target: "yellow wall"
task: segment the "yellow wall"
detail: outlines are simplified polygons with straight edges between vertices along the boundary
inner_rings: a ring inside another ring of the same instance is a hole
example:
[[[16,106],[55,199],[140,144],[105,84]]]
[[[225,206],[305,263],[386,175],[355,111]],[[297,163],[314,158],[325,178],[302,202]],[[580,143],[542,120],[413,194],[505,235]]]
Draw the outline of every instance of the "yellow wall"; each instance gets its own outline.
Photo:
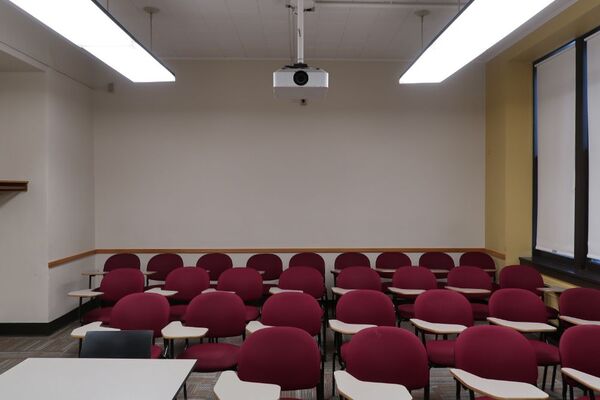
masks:
[[[506,254],[506,265],[517,263],[520,256],[531,256],[532,207],[532,153],[533,99],[532,67],[533,61],[600,25],[600,0],[581,0],[560,14],[489,62],[486,68],[486,248]],[[553,284],[561,284],[554,279]]]

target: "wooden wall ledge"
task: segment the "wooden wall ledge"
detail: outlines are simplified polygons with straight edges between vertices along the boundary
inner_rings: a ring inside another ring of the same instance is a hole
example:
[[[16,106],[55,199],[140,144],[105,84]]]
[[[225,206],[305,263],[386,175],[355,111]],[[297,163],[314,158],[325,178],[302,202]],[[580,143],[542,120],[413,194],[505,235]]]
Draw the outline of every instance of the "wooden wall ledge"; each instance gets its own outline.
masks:
[[[49,262],[47,267],[54,268],[66,264],[97,254],[110,254],[123,253],[146,254],[172,253],[185,254],[203,254],[217,252],[232,254],[278,253],[283,254],[307,252],[321,253],[325,254],[351,252],[374,253],[389,252],[422,253],[432,251],[437,251],[449,253],[462,253],[472,251],[479,251],[487,253],[491,256],[501,260],[505,260],[505,255],[499,252],[493,250],[482,248],[182,248],[120,248],[118,249],[96,249],[87,251],[67,257]]]
[[[28,181],[16,181],[4,180],[0,180],[0,192],[23,192],[28,190]]]

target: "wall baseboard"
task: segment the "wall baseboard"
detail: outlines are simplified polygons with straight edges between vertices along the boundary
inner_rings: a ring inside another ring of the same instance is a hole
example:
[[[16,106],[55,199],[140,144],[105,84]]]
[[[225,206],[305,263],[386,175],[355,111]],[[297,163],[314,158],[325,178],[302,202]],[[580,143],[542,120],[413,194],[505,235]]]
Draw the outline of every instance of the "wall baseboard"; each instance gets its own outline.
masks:
[[[76,308],[54,320],[46,323],[0,323],[0,336],[48,336],[65,327],[78,319],[78,308]],[[88,302],[83,305],[82,310],[84,313],[90,310],[93,305]]]

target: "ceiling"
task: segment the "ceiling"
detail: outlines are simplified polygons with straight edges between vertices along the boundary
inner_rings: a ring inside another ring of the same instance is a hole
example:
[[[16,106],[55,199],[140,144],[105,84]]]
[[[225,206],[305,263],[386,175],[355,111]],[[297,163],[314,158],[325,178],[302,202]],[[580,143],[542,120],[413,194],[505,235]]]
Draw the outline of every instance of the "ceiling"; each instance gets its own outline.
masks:
[[[109,11],[144,44],[149,45],[149,16],[142,10],[146,6],[154,6],[161,10],[154,18],[153,50],[159,56],[165,58],[290,58],[289,10],[285,7],[287,0],[109,0]],[[458,0],[393,0],[397,2],[411,2],[414,6],[404,7],[384,7],[328,6],[317,3],[315,11],[306,14],[306,31],[305,50],[307,59],[382,59],[405,60],[413,58],[421,48],[421,31],[420,18],[413,13],[420,9],[428,9],[431,13],[424,19],[424,37],[426,42],[434,37],[458,12]],[[372,2],[377,0],[364,0],[360,3]],[[108,0],[98,0],[103,5]]]

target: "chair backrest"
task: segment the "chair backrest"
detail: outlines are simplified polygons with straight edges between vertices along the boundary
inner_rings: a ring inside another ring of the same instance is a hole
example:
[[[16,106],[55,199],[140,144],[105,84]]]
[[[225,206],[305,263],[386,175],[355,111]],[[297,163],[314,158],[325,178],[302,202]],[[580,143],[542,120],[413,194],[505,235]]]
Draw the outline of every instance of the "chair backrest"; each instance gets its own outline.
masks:
[[[198,260],[196,264],[197,267],[201,267],[209,272],[210,280],[217,281],[222,272],[233,267],[233,263],[231,258],[229,255],[222,253],[209,253],[201,256]]]
[[[419,259],[419,266],[426,267],[430,269],[439,269],[450,270],[456,266],[451,256],[443,252],[426,252],[421,255]]]
[[[561,362],[563,368],[573,368],[600,378],[600,375],[600,345],[600,326],[585,325],[568,328],[563,334],[560,340],[559,347]]]
[[[151,348],[153,340],[153,335],[152,331],[142,330],[144,331],[91,331],[86,334],[83,340],[80,354],[80,358],[104,358],[147,359],[151,358]]]
[[[368,257],[362,253],[356,252],[346,252],[338,255],[335,259],[334,264],[334,268],[339,270],[355,266],[370,267],[370,261]]]
[[[524,265],[514,265],[510,266],[507,266],[501,269],[499,276],[499,284],[501,288],[516,288],[525,289],[537,294],[539,294],[538,288],[544,287],[543,279],[540,273],[533,267]]]
[[[292,256],[289,262],[289,267],[310,267],[315,269],[319,271],[324,278],[325,274],[325,262],[322,256],[316,253],[312,252],[302,252],[304,253],[299,253]]]
[[[461,333],[456,340],[454,350],[456,367],[481,377],[489,379],[523,382],[536,385],[538,373],[535,352],[528,340],[520,333],[510,328],[495,326],[488,326],[482,325],[469,328]]]
[[[144,276],[139,269],[116,269],[105,275],[101,281],[99,291],[103,293],[101,300],[107,303],[115,303],[128,294],[144,292]]]
[[[148,261],[147,268],[148,271],[155,271],[154,274],[149,275],[149,279],[153,280],[164,281],[169,273],[176,268],[183,267],[184,263],[182,258],[178,254],[172,253],[164,253],[162,254],[158,254],[154,256]]]
[[[315,298],[310,295],[303,293],[280,293],[269,297],[264,304],[261,311],[261,322],[266,325],[273,326],[282,326],[295,327],[304,330],[312,336],[318,335],[321,327],[321,322],[322,310]]]
[[[404,385],[407,389],[412,390],[427,387],[429,380],[429,366],[427,353],[424,346],[415,335],[404,329],[393,327],[377,327],[363,330],[353,336],[347,347],[345,358],[347,371],[355,378],[364,381]]]
[[[459,293],[443,289],[433,289],[425,292],[418,296],[415,302],[415,318],[434,323],[455,324],[463,325],[468,327],[473,325],[473,311],[469,302],[465,296]]]
[[[377,290],[381,291],[382,287],[381,277],[375,270],[369,267],[358,266],[356,267],[347,267],[340,272],[337,278],[336,286],[346,289],[364,289]]]
[[[342,296],[338,301],[336,307],[336,318],[345,323],[360,324],[370,324],[380,326],[395,326],[396,322],[396,317],[394,305],[389,297],[380,291],[368,290],[354,290]]]
[[[252,256],[247,260],[246,267],[254,269],[258,271],[264,271],[263,280],[274,280],[279,278],[283,270],[283,265],[282,261],[278,255],[267,253],[263,254],[256,254]]]
[[[481,268],[473,266],[460,266],[454,268],[449,271],[447,279],[448,279],[447,284],[450,286],[465,288],[474,288],[492,290],[492,281],[489,275]]]
[[[325,286],[323,278],[317,269],[310,267],[303,267],[300,266],[289,268],[283,271],[279,279],[279,287],[283,289],[301,290],[317,299],[319,299],[323,297],[325,293]]]
[[[482,252],[466,252],[462,254],[459,260],[459,266],[471,266],[478,267],[484,269],[496,269],[495,263],[493,259],[489,254]]]
[[[600,290],[591,288],[571,288],[562,293],[559,298],[559,306],[560,314],[563,315],[587,320],[600,321]]]
[[[140,259],[137,255],[130,253],[119,253],[111,256],[105,261],[104,268],[104,272],[109,272],[118,269],[128,268],[135,269],[140,269],[141,265]]]
[[[424,290],[435,289],[438,287],[436,277],[428,268],[420,267],[401,267],[396,270],[392,278],[392,286],[405,289],[420,289]]]
[[[186,309],[184,319],[187,326],[208,328],[207,337],[215,338],[239,336],[245,332],[245,306],[240,297],[233,293],[217,292],[212,292],[196,296],[190,303]]]
[[[384,252],[379,254],[376,260],[375,264],[376,268],[387,269],[396,269],[400,267],[409,266],[412,264],[410,258],[405,254],[401,252]]]
[[[543,323],[547,322],[547,314],[546,307],[540,297],[525,289],[499,289],[493,293],[489,300],[489,312],[491,317],[514,321],[527,322],[536,322]]]
[[[244,302],[249,302],[258,300],[262,297],[263,291],[263,279],[257,270],[250,268],[232,268],[224,271],[219,278],[217,288],[218,290],[235,292]]]
[[[255,332],[246,339],[239,352],[237,369],[239,378],[244,381],[274,384],[279,385],[283,391],[291,390],[310,389],[318,386],[321,379],[320,367],[321,363],[321,356],[316,342],[311,336],[301,329],[290,327],[274,327]]]
[[[182,267],[174,270],[167,276],[164,287],[165,290],[173,290],[178,292],[174,295],[169,299],[176,302],[188,303],[195,297],[200,294],[204,290],[209,288],[210,284],[208,272],[202,268],[194,267]]]
[[[153,332],[154,337],[162,337],[161,331],[169,322],[169,302],[161,295],[149,293],[136,293],[125,296],[116,303],[111,312],[110,319],[110,326],[116,328],[123,330],[149,330]]]

